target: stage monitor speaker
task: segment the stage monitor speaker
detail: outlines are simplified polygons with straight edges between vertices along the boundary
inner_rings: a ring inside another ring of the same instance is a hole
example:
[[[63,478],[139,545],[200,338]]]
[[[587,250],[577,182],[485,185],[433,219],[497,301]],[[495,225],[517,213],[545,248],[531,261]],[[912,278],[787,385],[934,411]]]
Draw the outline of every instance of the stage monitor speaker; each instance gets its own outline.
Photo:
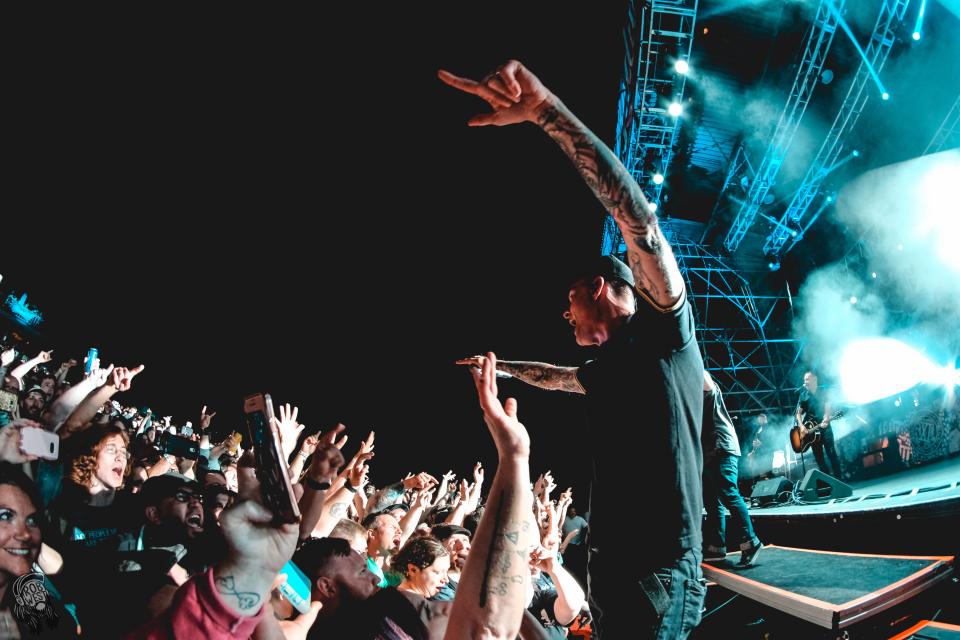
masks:
[[[807,501],[827,500],[852,496],[853,491],[851,487],[836,478],[816,469],[810,469],[805,475],[798,488],[798,492],[802,500]]]
[[[791,491],[792,487],[792,483],[784,477],[776,477],[760,481],[755,484],[751,493],[751,502],[759,507],[776,501],[782,493]]]

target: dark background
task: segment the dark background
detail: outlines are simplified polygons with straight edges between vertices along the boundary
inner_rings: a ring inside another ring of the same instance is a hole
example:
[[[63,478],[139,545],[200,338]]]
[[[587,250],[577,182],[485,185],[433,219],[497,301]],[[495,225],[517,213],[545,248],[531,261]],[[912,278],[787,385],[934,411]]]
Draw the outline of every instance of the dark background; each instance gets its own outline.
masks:
[[[13,92],[14,186],[22,206],[9,223],[3,290],[26,291],[47,319],[26,352],[55,346],[54,363],[98,346],[104,363],[148,366],[129,393],[116,399],[196,423],[202,404],[218,412],[212,426],[223,433],[238,425],[243,393],[264,389],[278,402],[296,403],[308,429],[325,429],[339,420],[349,427],[348,456],[371,427],[378,433],[372,480],[379,485],[410,471],[467,473],[476,459],[492,470],[496,454],[482,421],[470,376],[454,359],[493,349],[502,357],[575,364],[583,359],[561,314],[567,296],[562,267],[576,257],[599,251],[602,210],[559,149],[532,125],[470,130],[464,121],[487,106],[438,82],[438,67],[477,78],[512,56],[522,60],[612,145],[625,3],[583,3],[559,11],[552,2],[528,6],[361,8],[317,17],[246,16],[245,25],[130,25],[121,32],[93,28],[76,42],[48,34],[22,54]],[[581,399],[505,381],[500,395],[515,395],[533,439],[533,474],[551,467],[562,486],[586,479]]]
[[[456,358],[494,349],[500,357],[574,365],[586,359],[561,315],[566,301],[565,266],[599,251],[603,211],[561,151],[533,125],[473,129],[464,122],[487,106],[438,82],[438,67],[478,79],[510,57],[523,61],[608,144],[614,144],[626,2],[409,3],[405,6],[332,8],[307,13],[131,14],[40,15],[13,28],[4,90],[7,211],[3,230],[0,292],[26,292],[47,320],[26,351],[55,347],[54,364],[98,346],[105,363],[148,366],[122,401],[196,423],[203,404],[218,412],[213,429],[223,434],[239,426],[242,395],[259,389],[300,407],[301,420],[313,431],[344,421],[352,437],[348,455],[372,427],[379,436],[372,480],[379,485],[414,470],[467,472],[478,458],[491,467],[496,458],[467,371],[453,365]],[[920,43],[899,42],[883,74],[894,98],[880,109],[870,102],[850,142],[864,155],[835,174],[834,189],[867,169],[919,156],[957,91],[957,18],[933,1]],[[786,98],[809,21],[804,3],[703,1],[698,19],[693,66],[730,77],[735,91],[769,90],[776,111]],[[515,395],[533,440],[533,475],[551,467],[562,488],[571,483],[584,498],[589,464],[581,398],[503,381],[500,395]],[[687,167],[690,129],[685,123],[661,214],[704,222],[729,215],[728,206],[713,207],[724,172],[704,177]],[[787,277],[796,292],[808,272],[841,256],[851,242],[827,214],[764,286],[775,288]],[[858,58],[839,35],[827,63],[838,79],[818,89],[804,123],[826,128],[845,92]],[[609,464],[632,464],[642,450],[642,431],[597,444]],[[852,3],[847,16],[862,41],[872,26],[878,3]],[[692,81],[685,96],[692,123],[705,98]],[[910,39],[913,9],[898,37]]]

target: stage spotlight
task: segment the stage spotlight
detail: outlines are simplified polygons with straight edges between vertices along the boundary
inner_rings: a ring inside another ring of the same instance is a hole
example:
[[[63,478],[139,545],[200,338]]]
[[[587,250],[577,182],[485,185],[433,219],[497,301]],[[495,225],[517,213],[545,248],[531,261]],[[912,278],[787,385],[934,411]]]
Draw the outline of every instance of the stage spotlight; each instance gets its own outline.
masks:
[[[877,274],[876,272],[872,272],[871,275],[872,278],[875,279],[877,278]]]
[[[907,390],[920,383],[942,384],[952,387],[960,382],[953,366],[940,367],[916,349],[898,340],[887,338],[867,338],[851,342],[844,348],[840,358],[839,371],[843,395],[849,402],[861,404],[889,397]]]
[[[857,304],[858,300],[859,299],[855,296],[851,296],[849,299],[850,304],[854,305]]]
[[[678,73],[683,74],[688,73],[689,69],[689,65],[686,60],[680,59],[675,62],[675,69]]]
[[[663,183],[664,181],[664,176],[660,173],[655,173],[653,176],[652,181],[653,179],[654,184],[659,185]]]
[[[887,92],[883,92],[881,96],[882,99],[886,101],[887,100],[889,100],[890,96],[891,95]]]
[[[683,110],[682,105],[678,102],[672,102],[668,108],[668,112],[671,116],[678,117],[682,114]]]
[[[860,156],[860,152],[857,150],[853,150],[851,153],[852,157],[854,157],[855,158]]]
[[[658,209],[658,204],[655,202],[650,202],[649,205],[650,211],[655,214]]]
[[[779,260],[773,259],[768,263],[768,267],[770,271],[776,271],[780,269],[780,264]]]
[[[895,407],[900,407],[902,403],[901,398],[898,396],[896,400],[894,402]]]
[[[921,35],[919,32],[914,32],[912,35],[913,39],[916,41],[918,41],[920,39]]]

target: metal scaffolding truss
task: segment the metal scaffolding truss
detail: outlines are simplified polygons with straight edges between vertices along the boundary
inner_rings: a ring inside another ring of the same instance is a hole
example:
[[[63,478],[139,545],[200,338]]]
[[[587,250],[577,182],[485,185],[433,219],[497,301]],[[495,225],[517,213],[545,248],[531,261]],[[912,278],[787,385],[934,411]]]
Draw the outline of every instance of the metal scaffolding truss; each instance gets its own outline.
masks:
[[[923,153],[925,155],[938,152],[946,148],[960,147],[960,95],[959,95]]]
[[[740,203],[724,241],[725,248],[732,253],[738,249],[745,235],[754,222],[764,199],[774,185],[782,164],[815,88],[819,82],[819,77],[834,37],[837,26],[837,14],[828,8],[832,0],[821,0],[806,40],[806,44],[788,100],[780,116],[755,176],[750,183],[746,199]],[[843,0],[838,1],[842,10]]]
[[[668,114],[669,103],[682,101],[686,77],[675,70],[674,65],[677,60],[689,60],[695,25],[698,0],[632,0],[628,3],[627,22],[624,29],[625,52],[623,73],[621,77],[615,153],[641,187],[649,202],[659,205],[662,184],[655,184],[652,176],[656,173],[666,176],[673,153],[681,118]],[[602,250],[604,254],[622,254],[625,250],[620,231],[608,215],[604,228]]]
[[[790,337],[791,301],[788,291],[759,295],[754,292],[748,280],[724,259],[712,253],[700,244],[682,237],[673,231],[667,222],[664,229],[686,281],[688,296],[696,316],[697,333],[706,368],[726,392],[732,413],[771,411],[791,412],[795,401],[795,389],[788,383],[799,359],[803,343]]]
[[[865,50],[865,60],[861,61],[844,101],[822,145],[788,207],[766,239],[763,250],[766,255],[779,255],[787,241],[793,237],[791,230],[798,229],[811,205],[820,192],[824,180],[834,167],[843,150],[846,136],[854,127],[868,99],[870,92],[868,85],[871,81],[873,72],[880,74],[895,40],[895,33],[904,18],[909,0],[882,0],[879,14],[871,36]]]

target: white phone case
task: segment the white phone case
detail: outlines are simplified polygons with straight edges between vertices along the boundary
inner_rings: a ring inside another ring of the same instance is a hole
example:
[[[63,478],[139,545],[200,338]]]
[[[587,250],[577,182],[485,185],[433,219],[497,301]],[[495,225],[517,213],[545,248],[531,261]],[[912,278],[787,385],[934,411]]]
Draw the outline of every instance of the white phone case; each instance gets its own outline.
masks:
[[[24,453],[37,456],[44,459],[50,460],[54,460],[58,459],[59,451],[59,436],[55,433],[49,432],[43,429],[34,427],[24,427],[21,431],[21,449]]]

